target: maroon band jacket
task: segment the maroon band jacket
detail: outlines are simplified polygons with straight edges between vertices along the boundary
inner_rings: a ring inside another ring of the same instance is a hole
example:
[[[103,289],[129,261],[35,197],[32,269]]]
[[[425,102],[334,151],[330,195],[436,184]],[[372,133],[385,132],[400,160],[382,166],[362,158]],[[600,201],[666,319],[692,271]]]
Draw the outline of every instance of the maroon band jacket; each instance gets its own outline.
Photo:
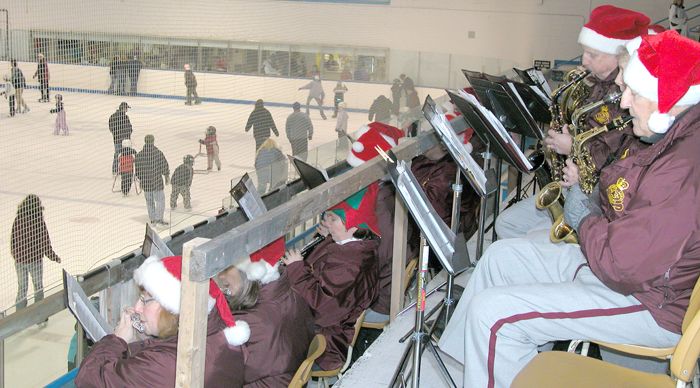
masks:
[[[593,272],[605,285],[624,295],[632,295],[642,303],[661,327],[676,333],[681,333],[681,323],[688,306],[691,293],[700,273],[700,177],[700,104],[696,104],[677,117],[674,124],[660,141],[644,148],[638,142],[622,153],[621,159],[603,170],[600,179],[600,198],[603,215],[585,217],[578,231],[581,247]]]
[[[329,236],[304,260],[293,263],[287,266],[286,270],[292,289],[305,299],[311,308],[318,332],[324,335],[327,341],[326,351],[315,361],[322,369],[329,370],[340,367],[345,361],[349,344],[354,334],[354,324],[363,311],[369,307],[378,295],[378,269],[377,254],[378,240],[356,240],[340,245]]]
[[[171,388],[175,386],[177,351],[177,335],[164,339],[150,339],[127,345],[124,340],[115,335],[108,335],[101,339],[82,362],[74,384],[79,388],[88,387],[115,388],[132,387],[156,387]],[[213,388],[226,387],[243,387],[243,356],[242,347],[229,345],[223,332],[225,326],[215,309],[208,315],[204,386]]]
[[[244,345],[247,350],[244,375],[245,387],[287,387],[298,367],[306,357],[308,347],[314,335],[313,317],[308,305],[303,298],[291,290],[287,276],[283,274],[279,279],[263,286],[261,290],[256,306],[246,311],[238,311],[233,313],[236,318],[247,322],[250,327],[251,333],[250,340]]]

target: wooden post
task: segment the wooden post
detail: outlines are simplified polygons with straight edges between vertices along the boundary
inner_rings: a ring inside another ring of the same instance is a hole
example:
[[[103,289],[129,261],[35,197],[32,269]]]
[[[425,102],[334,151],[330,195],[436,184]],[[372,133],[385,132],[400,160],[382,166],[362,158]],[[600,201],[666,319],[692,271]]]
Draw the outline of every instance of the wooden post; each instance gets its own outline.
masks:
[[[404,287],[403,282],[406,263],[407,245],[408,214],[406,206],[398,193],[396,193],[395,198],[394,232],[393,241],[392,281],[391,288],[390,321],[394,321],[399,311],[403,308],[404,298]]]
[[[207,320],[208,315],[207,306],[209,287],[209,279],[199,282],[190,281],[190,265],[193,249],[209,241],[209,239],[201,238],[195,238],[183,244],[181,294],[176,374],[176,387],[201,388],[204,384],[204,378],[206,346]]]

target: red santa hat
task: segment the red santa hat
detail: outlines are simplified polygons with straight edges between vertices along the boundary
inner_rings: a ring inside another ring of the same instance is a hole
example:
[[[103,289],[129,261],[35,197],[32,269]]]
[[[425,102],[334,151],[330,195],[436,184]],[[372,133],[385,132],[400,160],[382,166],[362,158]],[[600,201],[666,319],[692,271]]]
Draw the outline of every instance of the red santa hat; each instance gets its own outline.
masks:
[[[675,31],[667,31],[660,34],[643,37],[640,46],[632,56],[623,74],[625,84],[636,93],[647,99],[658,103],[658,111],[651,114],[648,123],[649,129],[654,132],[662,134],[668,130],[676,118],[668,113],[675,106],[693,105],[700,102],[700,43],[681,36]]]
[[[249,258],[235,266],[239,269],[247,274],[248,279],[255,281],[260,281],[263,285],[276,280],[280,277],[279,266],[279,259],[285,254],[285,239],[281,237],[257,251],[251,254]]]
[[[346,159],[349,164],[354,167],[358,166],[378,155],[375,146],[379,146],[382,150],[387,151],[398,144],[398,139],[404,136],[403,132],[397,128],[380,122],[373,122],[361,127],[358,132],[359,135],[356,141],[352,144],[352,148],[348,154]]]
[[[608,54],[617,54],[620,47],[624,46],[627,41],[636,37],[647,34],[650,20],[647,16],[641,13],[634,11],[616,7],[611,5],[603,5],[595,8],[591,13],[589,20],[581,30],[578,38],[578,42],[583,45]]]
[[[164,309],[173,314],[179,315],[180,311],[182,256],[173,256],[160,259],[155,256],[151,256],[135,271],[133,277],[136,283],[145,289],[151,296],[157,300]],[[244,321],[234,319],[224,295],[214,281],[210,279],[209,284],[208,313],[215,307],[226,326],[224,333],[229,344],[234,345],[242,345],[249,339],[250,331],[248,324]]]
[[[340,203],[330,208],[328,211],[333,212],[341,218],[347,230],[353,227],[368,229],[380,236],[375,210],[375,206],[377,201],[378,189],[378,183],[374,182],[367,187],[359,191]]]

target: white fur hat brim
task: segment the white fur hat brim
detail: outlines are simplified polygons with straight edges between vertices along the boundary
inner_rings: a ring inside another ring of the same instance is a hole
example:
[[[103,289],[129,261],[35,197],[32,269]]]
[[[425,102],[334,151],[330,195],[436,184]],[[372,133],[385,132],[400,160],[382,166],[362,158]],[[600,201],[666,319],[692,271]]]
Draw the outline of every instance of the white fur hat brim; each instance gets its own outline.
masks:
[[[134,281],[145,289],[151,296],[157,300],[160,305],[170,313],[178,315],[180,311],[181,281],[171,274],[162,263],[159,257],[153,255],[146,259],[142,265],[134,271]],[[215,304],[215,299],[210,296],[208,298],[208,312],[211,312]]]
[[[607,37],[587,27],[583,27],[580,32],[577,42],[583,45],[605,53],[614,55],[618,53],[619,48],[625,45],[628,40]]]

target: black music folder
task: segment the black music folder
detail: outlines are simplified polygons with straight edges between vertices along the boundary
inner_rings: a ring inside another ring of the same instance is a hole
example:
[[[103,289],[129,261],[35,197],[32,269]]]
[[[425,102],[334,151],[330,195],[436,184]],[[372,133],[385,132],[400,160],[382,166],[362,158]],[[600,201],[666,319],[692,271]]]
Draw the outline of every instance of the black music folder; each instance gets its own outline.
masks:
[[[551,121],[551,117],[547,103],[530,85],[511,81],[506,78],[463,70],[464,74],[474,89],[482,105],[496,116],[506,130],[526,136],[538,139],[542,139],[546,136],[537,122],[547,123]]]
[[[552,93],[552,90],[545,77],[543,73],[539,70],[535,68],[529,68],[524,70],[520,69],[514,67],[513,69],[515,72],[523,82],[529,85],[537,86],[550,101],[549,97]]]
[[[448,95],[454,104],[484,143],[488,143],[497,157],[504,160],[522,172],[527,173],[531,172],[534,167],[520,149],[518,145],[512,138],[501,122],[492,112],[487,109],[473,96],[467,93],[462,90],[454,91],[447,90]]]
[[[288,155],[289,160],[292,162],[300,177],[307,187],[310,190],[326,182],[330,179],[326,171],[323,169],[318,168],[295,156]]]

